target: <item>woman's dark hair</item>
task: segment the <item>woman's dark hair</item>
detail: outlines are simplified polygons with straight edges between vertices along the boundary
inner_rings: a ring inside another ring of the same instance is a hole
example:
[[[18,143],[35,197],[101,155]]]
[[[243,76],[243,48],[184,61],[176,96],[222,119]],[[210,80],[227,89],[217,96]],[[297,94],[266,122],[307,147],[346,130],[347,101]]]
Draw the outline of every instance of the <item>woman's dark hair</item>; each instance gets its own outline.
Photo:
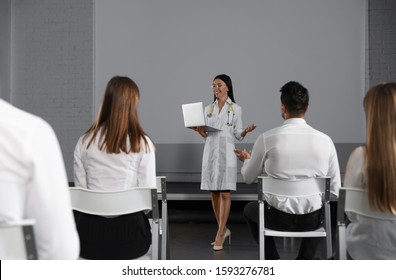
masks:
[[[218,74],[213,80],[219,79],[223,81],[227,86],[229,91],[228,92],[228,96],[235,104],[235,100],[233,94],[233,90],[231,78],[228,75],[224,74]],[[216,96],[214,96],[214,101],[216,100]]]
[[[309,95],[308,90],[299,83],[294,81],[290,81],[283,86],[280,90],[281,94],[281,102],[285,107],[290,114],[296,115],[305,113],[309,104]]]

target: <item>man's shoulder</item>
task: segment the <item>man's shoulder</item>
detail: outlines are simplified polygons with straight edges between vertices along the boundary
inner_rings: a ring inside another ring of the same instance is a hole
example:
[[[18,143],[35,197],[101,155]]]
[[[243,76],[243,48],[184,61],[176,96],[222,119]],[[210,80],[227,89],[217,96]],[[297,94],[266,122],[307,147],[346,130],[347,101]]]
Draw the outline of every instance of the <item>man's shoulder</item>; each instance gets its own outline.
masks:
[[[264,132],[259,135],[259,138],[263,138],[263,139],[271,136],[276,135],[280,133],[280,127],[275,127],[273,128],[268,130]]]
[[[259,137],[265,138],[284,135],[294,135],[298,134],[310,136],[323,138],[329,141],[333,142],[330,136],[323,132],[307,124],[303,124],[296,126],[291,127],[287,125],[283,124],[283,125],[275,127],[266,131],[262,133]]]
[[[2,116],[6,121],[5,125],[7,129],[20,131],[31,132],[36,131],[38,127],[48,129],[50,126],[47,121],[46,121],[40,117],[16,107],[9,103],[3,101],[1,104]]]
[[[333,142],[331,137],[327,134],[319,130],[312,127],[311,126],[313,133],[313,134],[317,135],[317,136],[325,138],[332,142]]]
[[[301,133],[312,134],[312,135],[321,137],[329,139],[331,141],[332,141],[330,136],[327,134],[318,129],[314,128],[314,127],[307,123],[305,123],[305,124],[301,126]]]

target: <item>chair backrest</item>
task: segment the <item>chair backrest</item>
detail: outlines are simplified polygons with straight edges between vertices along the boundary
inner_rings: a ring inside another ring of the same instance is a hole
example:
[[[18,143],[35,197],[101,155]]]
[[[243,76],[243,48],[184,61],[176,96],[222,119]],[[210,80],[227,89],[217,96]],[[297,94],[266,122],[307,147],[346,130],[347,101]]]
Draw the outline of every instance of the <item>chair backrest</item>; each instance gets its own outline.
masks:
[[[330,185],[331,177],[325,177],[303,178],[297,178],[292,180],[278,179],[266,176],[258,176],[258,187],[259,217],[259,258],[264,259],[265,246],[264,235],[291,237],[326,237],[326,258],[330,258],[332,254],[331,227],[330,200]],[[324,211],[324,227],[319,231],[290,232],[265,229],[264,200],[264,194],[270,194],[279,196],[294,197],[298,197],[316,195],[321,195]]]
[[[90,190],[85,188],[75,187],[69,188],[70,192],[72,207],[75,210],[88,214],[106,216],[129,214],[145,210],[151,210],[152,216],[152,259],[158,259],[159,255],[159,214],[158,203],[157,188],[135,188],[118,191],[102,191]]]
[[[166,201],[166,192],[167,194],[166,185],[166,176],[156,176],[156,185],[158,194],[161,194],[161,199],[164,200],[164,197]]]
[[[32,220],[22,220],[6,223],[0,223],[0,259],[3,260],[34,260],[38,259],[33,227],[36,221]]]
[[[145,188],[135,188],[119,191],[102,191],[90,190],[85,188],[75,187],[70,187],[70,192],[72,204],[72,208],[78,211],[94,215],[100,215],[104,216],[111,215],[120,215],[132,213],[145,210],[152,210],[153,214],[153,218],[158,218],[158,210],[157,189]]]
[[[322,198],[323,201],[329,201],[330,197],[330,177],[299,178],[291,180],[279,179],[267,176],[259,176],[259,192],[258,190],[259,197],[259,201],[263,201],[263,197],[261,195],[265,193],[281,196],[295,197],[304,196],[308,196],[318,194],[324,194]]]
[[[338,258],[341,260],[347,260],[346,228],[345,220],[346,212],[352,212],[366,217],[383,220],[396,220],[396,216],[389,213],[384,212],[376,211],[370,208],[368,200],[368,194],[367,190],[363,189],[350,188],[346,187],[341,187],[339,193],[339,197],[337,209],[337,230],[338,234],[337,238],[338,248]]]
[[[376,211],[370,208],[368,200],[368,192],[364,189],[360,189],[344,187],[340,189],[338,206],[337,219],[340,223],[344,221],[344,212],[352,212],[368,217],[377,219],[390,220],[396,220],[396,216],[389,213],[385,212]]]

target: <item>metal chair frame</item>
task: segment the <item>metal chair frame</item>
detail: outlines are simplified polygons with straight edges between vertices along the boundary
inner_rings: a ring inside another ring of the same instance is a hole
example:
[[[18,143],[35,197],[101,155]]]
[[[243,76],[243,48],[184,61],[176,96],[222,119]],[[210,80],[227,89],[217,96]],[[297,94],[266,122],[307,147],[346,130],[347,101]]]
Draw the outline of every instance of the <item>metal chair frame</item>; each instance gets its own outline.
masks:
[[[25,219],[25,220],[9,222],[7,223],[0,223],[0,255],[2,260],[9,259],[14,260],[18,259],[23,260],[38,260],[38,255],[35,240],[34,232],[34,228],[35,220],[29,219]]]
[[[259,259],[265,259],[265,246],[264,237],[266,236],[298,238],[305,237],[320,237],[325,238],[326,244],[326,254],[325,256],[327,259],[332,257],[331,217],[330,214],[330,178],[328,177],[305,178],[289,181],[287,180],[277,179],[267,176],[258,176],[258,192],[259,214]],[[297,232],[293,231],[280,231],[269,229],[265,227],[264,200],[264,193],[269,193],[275,195],[296,197],[297,196],[305,196],[322,193],[322,200],[325,216],[323,226],[316,230],[312,231]]]

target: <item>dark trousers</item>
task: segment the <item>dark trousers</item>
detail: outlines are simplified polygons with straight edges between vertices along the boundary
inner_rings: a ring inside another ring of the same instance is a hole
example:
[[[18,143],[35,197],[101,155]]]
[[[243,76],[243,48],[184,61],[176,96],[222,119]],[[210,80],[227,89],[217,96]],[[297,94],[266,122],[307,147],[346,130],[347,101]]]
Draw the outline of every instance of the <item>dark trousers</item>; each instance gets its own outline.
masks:
[[[291,214],[283,212],[275,208],[270,206],[265,201],[265,227],[276,230],[283,231],[308,231],[317,229],[322,225],[323,221],[322,209],[306,214],[298,215],[300,214]],[[249,202],[244,209],[244,216],[252,235],[256,242],[259,243],[259,206],[258,202]],[[315,256],[318,245],[320,244],[321,238],[302,238],[302,239],[298,255],[296,259],[315,259]],[[265,236],[265,259],[281,259],[276,248],[274,237],[270,236]]]

